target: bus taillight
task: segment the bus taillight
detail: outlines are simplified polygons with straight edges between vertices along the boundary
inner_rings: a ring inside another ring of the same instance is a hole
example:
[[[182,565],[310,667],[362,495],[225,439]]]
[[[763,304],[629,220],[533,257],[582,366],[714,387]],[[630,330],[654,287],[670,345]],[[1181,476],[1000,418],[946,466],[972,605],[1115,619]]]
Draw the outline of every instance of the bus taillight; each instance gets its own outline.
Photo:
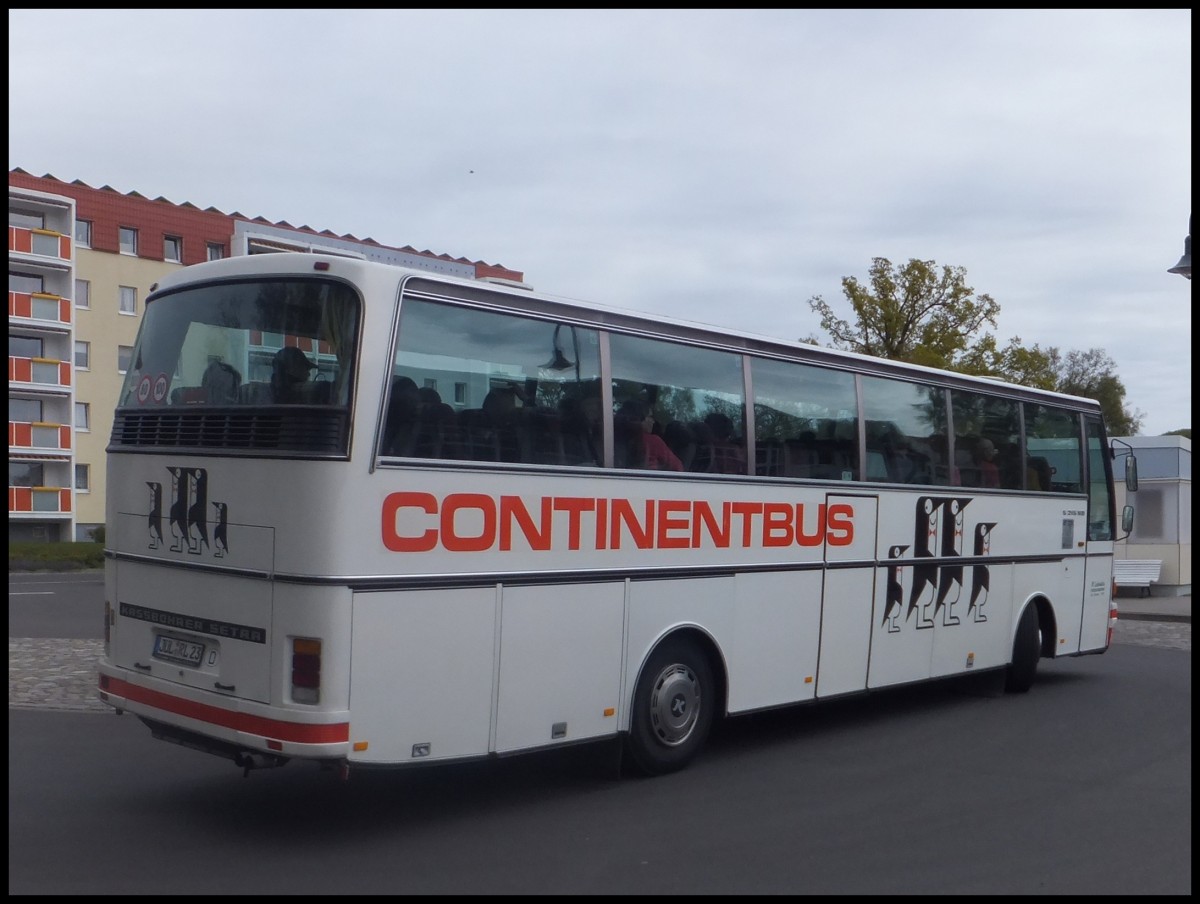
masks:
[[[321,642],[315,639],[293,638],[292,649],[291,694],[294,702],[313,704],[319,703],[321,659]]]

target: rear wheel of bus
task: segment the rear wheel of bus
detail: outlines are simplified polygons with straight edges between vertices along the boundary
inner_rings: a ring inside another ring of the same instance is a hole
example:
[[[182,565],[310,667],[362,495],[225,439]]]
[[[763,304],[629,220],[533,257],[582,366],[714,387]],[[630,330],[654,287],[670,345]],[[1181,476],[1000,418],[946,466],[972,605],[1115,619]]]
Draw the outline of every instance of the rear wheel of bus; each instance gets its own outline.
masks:
[[[1025,693],[1033,686],[1041,651],[1041,634],[1038,614],[1036,604],[1029,603],[1022,614],[1014,637],[1012,659],[1007,671],[1005,690],[1011,693]]]
[[[693,642],[677,638],[667,640],[656,649],[647,662],[638,681],[633,700],[632,720],[626,748],[636,768],[645,775],[661,775],[681,769],[693,759],[705,742],[713,722],[716,699],[716,683],[711,666],[703,650]]]

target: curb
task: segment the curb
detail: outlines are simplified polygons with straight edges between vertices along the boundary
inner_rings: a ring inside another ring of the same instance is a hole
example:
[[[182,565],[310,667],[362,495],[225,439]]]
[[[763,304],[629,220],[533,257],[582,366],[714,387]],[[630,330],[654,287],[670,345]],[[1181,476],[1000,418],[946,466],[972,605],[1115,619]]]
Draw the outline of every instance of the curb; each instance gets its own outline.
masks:
[[[1146,621],[1180,623],[1185,623],[1190,624],[1192,620],[1190,615],[1165,614],[1161,613],[1131,613],[1121,612],[1118,608],[1117,621]]]

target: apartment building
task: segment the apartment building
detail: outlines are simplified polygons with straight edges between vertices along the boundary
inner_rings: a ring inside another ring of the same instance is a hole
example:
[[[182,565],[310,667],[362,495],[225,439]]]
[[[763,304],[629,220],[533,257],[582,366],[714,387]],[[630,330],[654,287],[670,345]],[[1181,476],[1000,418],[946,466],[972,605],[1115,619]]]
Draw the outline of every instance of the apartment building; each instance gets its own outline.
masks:
[[[9,540],[86,541],[105,520],[105,457],[116,401],[129,362],[149,287],[176,268],[232,255],[297,251],[339,254],[467,277],[522,282],[523,274],[506,267],[344,235],[182,203],[73,182],[14,169],[9,172]]]
[[[73,307],[75,268],[73,237],[76,207],[70,197],[32,190],[14,190],[10,185],[9,204],[9,512],[9,540],[65,541],[75,536],[77,486],[82,483],[86,493],[87,475],[76,472],[75,441],[75,336]]]

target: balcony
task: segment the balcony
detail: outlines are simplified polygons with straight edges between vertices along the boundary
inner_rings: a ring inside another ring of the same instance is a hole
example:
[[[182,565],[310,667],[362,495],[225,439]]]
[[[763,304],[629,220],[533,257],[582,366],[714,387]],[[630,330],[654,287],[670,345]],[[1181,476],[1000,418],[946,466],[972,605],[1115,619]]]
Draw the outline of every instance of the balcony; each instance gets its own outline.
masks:
[[[68,392],[72,384],[72,363],[55,359],[19,357],[9,356],[9,377],[10,390],[16,388],[13,384],[22,384],[21,388],[58,392]]]
[[[9,311],[10,323],[16,321],[27,326],[42,327],[57,331],[69,330],[72,320],[73,305],[70,299],[47,293],[30,293],[9,291]]]
[[[46,259],[50,262],[69,264],[72,258],[71,237],[51,230],[22,227],[10,225],[8,229],[10,253],[25,254]]]
[[[72,489],[62,487],[41,487],[9,486],[9,515],[13,518],[21,518],[25,516],[36,516],[43,517],[47,514],[58,514],[69,516],[72,509]]]
[[[8,427],[10,455],[14,453],[25,453],[25,457],[29,457],[28,453],[42,453],[51,458],[61,458],[70,455],[71,449],[72,429],[70,425],[40,422],[16,422],[10,421]]]

